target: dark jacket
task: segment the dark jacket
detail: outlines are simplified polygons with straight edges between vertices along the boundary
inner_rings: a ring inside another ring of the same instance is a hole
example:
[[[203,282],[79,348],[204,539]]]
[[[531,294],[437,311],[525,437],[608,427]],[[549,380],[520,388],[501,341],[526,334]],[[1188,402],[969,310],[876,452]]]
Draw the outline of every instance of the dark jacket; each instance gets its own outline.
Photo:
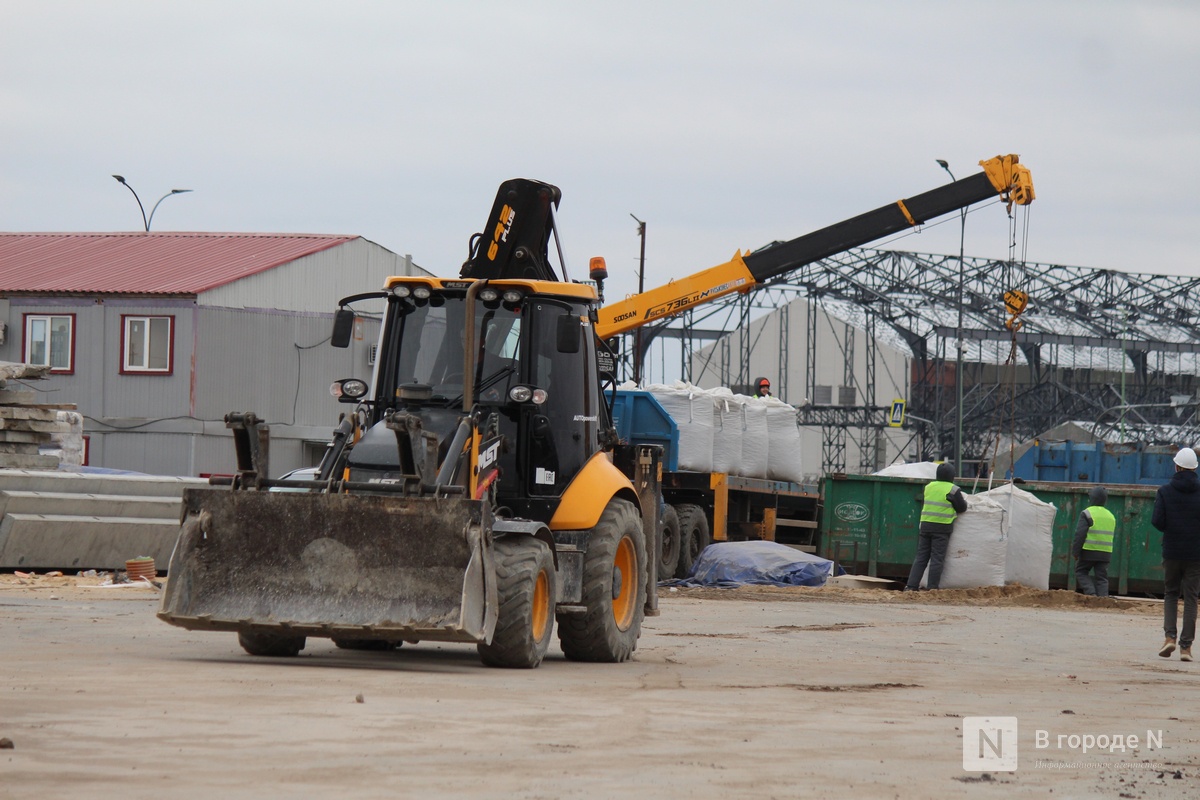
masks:
[[[1152,525],[1163,533],[1162,542],[1162,559],[1167,560],[1200,561],[1200,478],[1194,470],[1177,471],[1168,483],[1158,489],[1151,520]]]

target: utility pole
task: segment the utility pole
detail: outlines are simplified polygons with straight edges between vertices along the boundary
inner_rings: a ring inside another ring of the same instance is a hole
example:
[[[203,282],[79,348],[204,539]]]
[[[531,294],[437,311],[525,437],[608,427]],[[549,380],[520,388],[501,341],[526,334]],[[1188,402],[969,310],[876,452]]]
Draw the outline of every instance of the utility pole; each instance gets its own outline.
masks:
[[[962,450],[963,428],[963,314],[965,271],[965,227],[967,210],[964,206],[960,211],[960,238],[959,269],[957,293],[956,362],[955,378],[956,398],[956,432],[953,451],[954,463],[956,475],[962,477]],[[937,163],[946,171],[952,181],[956,180],[945,159],[936,159]]]
[[[640,238],[640,253],[638,277],[638,294],[644,294],[644,278],[646,235],[646,223],[631,213],[630,215],[638,224],[637,232]],[[640,387],[642,376],[642,329],[640,325],[634,332],[633,382]]]

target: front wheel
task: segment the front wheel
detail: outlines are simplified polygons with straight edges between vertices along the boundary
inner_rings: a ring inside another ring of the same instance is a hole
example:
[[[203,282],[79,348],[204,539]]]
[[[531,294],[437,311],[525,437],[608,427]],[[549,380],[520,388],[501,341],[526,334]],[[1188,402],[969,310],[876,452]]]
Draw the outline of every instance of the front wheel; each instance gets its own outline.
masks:
[[[566,658],[577,661],[622,662],[630,658],[639,637],[646,597],[646,548],[640,513],[630,501],[614,498],[609,503],[597,524],[589,533],[582,577],[582,603],[587,610],[583,615],[563,614],[558,617],[560,642]]]
[[[535,668],[541,663],[550,643],[556,602],[556,574],[552,553],[544,542],[528,536],[508,536],[496,540],[494,548],[496,565],[499,611],[496,627],[490,643],[476,645],[484,665],[507,668]]]
[[[239,644],[249,654],[254,656],[277,657],[296,657],[306,644],[306,638],[302,636],[287,636],[282,634],[250,632],[243,631],[238,633]]]

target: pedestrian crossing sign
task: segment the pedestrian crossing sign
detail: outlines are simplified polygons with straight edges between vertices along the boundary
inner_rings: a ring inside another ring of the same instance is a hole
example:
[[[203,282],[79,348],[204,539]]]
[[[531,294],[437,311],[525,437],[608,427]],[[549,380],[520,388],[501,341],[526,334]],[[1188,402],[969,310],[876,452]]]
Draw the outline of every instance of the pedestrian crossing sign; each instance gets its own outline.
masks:
[[[906,401],[902,399],[893,399],[891,407],[889,421],[888,423],[889,427],[902,427],[904,422]]]

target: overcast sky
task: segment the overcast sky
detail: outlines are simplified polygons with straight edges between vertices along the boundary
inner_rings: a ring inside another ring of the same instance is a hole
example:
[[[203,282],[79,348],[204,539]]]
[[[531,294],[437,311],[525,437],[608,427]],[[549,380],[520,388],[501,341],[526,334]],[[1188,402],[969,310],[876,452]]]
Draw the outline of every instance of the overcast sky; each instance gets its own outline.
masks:
[[[979,159],[1015,152],[1032,171],[1037,194],[1020,247],[1030,262],[1200,276],[1196,242],[1200,211],[1200,2],[1131,1],[693,2],[318,2],[262,0],[175,2],[0,0],[0,231],[119,231],[143,227],[134,197],[109,176],[123,174],[148,208],[172,187],[195,190],[161,203],[153,230],[345,233],[362,235],[440,275],[457,275],[471,234],[482,228],[499,182],[511,177],[537,178],[561,186],[560,224],[572,277],[585,277],[588,256],[605,255],[612,275],[609,299],[636,286],[638,242],[633,214],[647,222],[647,283],[653,285],[725,261],[733,252],[796,236],[948,182],[935,160],[945,158],[958,178],[977,172]],[[968,216],[965,247],[968,256],[1006,257],[1008,225],[1002,207],[994,204]],[[886,246],[923,253],[958,253],[959,224],[951,219]]]

